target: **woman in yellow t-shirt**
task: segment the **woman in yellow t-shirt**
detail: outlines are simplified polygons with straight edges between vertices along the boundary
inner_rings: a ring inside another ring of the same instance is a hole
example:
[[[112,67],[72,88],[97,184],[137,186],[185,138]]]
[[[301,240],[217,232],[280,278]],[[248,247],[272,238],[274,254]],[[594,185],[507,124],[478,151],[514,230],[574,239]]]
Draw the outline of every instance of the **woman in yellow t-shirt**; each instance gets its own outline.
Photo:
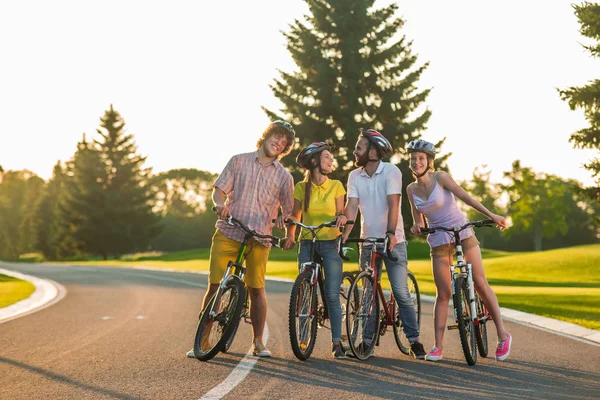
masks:
[[[342,320],[339,292],[342,279],[342,260],[338,253],[335,240],[339,234],[339,227],[347,223],[344,214],[344,196],[346,192],[341,182],[337,180],[331,180],[326,176],[333,171],[333,164],[332,145],[325,142],[314,142],[302,150],[299,154],[296,161],[299,166],[305,169],[305,180],[296,184],[294,192],[294,205],[292,217],[299,221],[301,215],[305,225],[315,226],[336,219],[336,227],[324,228],[318,233],[315,248],[315,255],[321,258],[325,276],[325,293],[331,325],[332,345],[332,354],[335,359],[346,358],[341,344]],[[310,260],[311,233],[301,231],[298,258],[299,265]],[[294,224],[290,229],[296,229]]]

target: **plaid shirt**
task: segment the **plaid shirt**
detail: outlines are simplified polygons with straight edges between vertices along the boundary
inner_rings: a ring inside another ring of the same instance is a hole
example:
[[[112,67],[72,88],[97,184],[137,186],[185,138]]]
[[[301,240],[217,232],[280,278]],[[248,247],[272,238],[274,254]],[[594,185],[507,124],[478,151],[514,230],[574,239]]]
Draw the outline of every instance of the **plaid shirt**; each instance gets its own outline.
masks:
[[[221,189],[227,196],[225,204],[230,210],[232,215],[244,223],[250,228],[262,234],[271,235],[273,226],[272,219],[277,218],[279,205],[285,215],[291,214],[293,207],[293,194],[294,188],[292,176],[277,160],[263,166],[258,162],[258,150],[250,153],[239,154],[232,157],[213,185]],[[216,226],[225,236],[235,241],[242,242],[244,237],[244,232],[236,226],[232,226],[221,220],[217,220]],[[272,246],[269,241],[259,240],[268,247]]]

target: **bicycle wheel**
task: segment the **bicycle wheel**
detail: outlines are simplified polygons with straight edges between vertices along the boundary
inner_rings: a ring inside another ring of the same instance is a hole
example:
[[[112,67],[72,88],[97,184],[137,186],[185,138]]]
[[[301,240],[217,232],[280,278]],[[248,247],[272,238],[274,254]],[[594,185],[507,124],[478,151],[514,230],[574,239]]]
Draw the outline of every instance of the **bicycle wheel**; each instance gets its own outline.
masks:
[[[350,348],[357,359],[364,360],[370,357],[372,351],[377,342],[379,336],[380,324],[379,302],[376,287],[373,278],[369,272],[363,271],[358,274],[351,285],[350,292],[346,309],[346,326]]]
[[[226,353],[227,353],[232,344],[235,337],[238,329],[239,327],[239,323],[236,323],[234,329],[228,339],[224,342],[221,352]],[[244,293],[244,302],[242,308],[242,315],[240,316],[240,320],[244,315],[245,311],[245,309],[247,313],[248,304],[249,306],[248,299],[248,292],[245,288]]]
[[[471,316],[471,312],[469,300],[469,294],[467,284],[465,278],[460,277],[455,279],[455,291],[453,301],[457,320],[460,339],[462,347],[466,360],[469,365],[475,365],[477,358],[477,354],[475,332],[475,328]]]
[[[340,289],[340,302],[342,314],[342,326],[345,326],[346,312],[347,302],[350,291],[350,288],[354,279],[354,274],[348,271],[342,272],[342,281]],[[346,335],[342,334],[342,340],[345,341],[347,340],[347,331]]]
[[[218,298],[217,297],[218,292],[213,296],[203,311],[198,326],[194,342],[194,353],[197,358],[202,361],[207,361],[213,358],[223,347],[229,339],[233,340],[233,336],[239,324],[243,305],[241,300],[245,294],[245,290],[243,282],[236,276],[232,276],[227,281]],[[214,314],[211,316],[209,311],[215,301]]]
[[[304,361],[309,358],[313,350],[315,344],[317,333],[317,319],[316,315],[317,305],[317,286],[312,284],[312,275],[311,271],[306,271],[299,274],[296,279],[292,288],[289,305],[289,331],[291,346],[294,353],[297,358]]]
[[[395,306],[393,312],[395,322],[393,326],[393,330],[396,343],[402,353],[406,355],[410,355],[410,343],[404,333],[404,330],[400,316],[400,311],[397,302],[394,302]],[[417,319],[417,326],[420,331],[421,313],[421,305],[420,294],[416,278],[412,272],[408,270],[407,280],[407,284],[410,295],[412,299]]]
[[[488,316],[488,312],[481,298],[476,294],[476,299],[477,315],[478,319],[477,324],[475,328],[477,344],[479,355],[483,357],[487,357],[488,353],[487,323]]]

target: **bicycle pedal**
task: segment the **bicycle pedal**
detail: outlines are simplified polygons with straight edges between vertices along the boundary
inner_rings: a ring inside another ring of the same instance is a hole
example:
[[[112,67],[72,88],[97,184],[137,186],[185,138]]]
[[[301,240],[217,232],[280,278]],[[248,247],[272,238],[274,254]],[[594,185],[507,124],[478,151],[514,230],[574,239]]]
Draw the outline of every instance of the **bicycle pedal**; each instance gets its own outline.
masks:
[[[458,325],[450,325],[446,327],[448,328],[446,329],[450,330],[454,330],[458,329]]]

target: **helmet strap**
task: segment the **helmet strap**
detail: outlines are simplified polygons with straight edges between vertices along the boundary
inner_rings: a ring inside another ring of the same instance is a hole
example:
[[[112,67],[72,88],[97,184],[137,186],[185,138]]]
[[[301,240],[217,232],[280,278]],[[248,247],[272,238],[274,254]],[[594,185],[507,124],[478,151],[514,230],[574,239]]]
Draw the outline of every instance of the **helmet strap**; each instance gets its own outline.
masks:
[[[427,174],[429,171],[427,168],[423,173],[419,174],[415,174],[417,178],[420,178]]]
[[[372,144],[371,140],[368,140],[367,157],[369,157]],[[381,160],[379,159],[373,159],[367,158],[367,162],[377,162]],[[377,153],[377,148],[376,151]]]

